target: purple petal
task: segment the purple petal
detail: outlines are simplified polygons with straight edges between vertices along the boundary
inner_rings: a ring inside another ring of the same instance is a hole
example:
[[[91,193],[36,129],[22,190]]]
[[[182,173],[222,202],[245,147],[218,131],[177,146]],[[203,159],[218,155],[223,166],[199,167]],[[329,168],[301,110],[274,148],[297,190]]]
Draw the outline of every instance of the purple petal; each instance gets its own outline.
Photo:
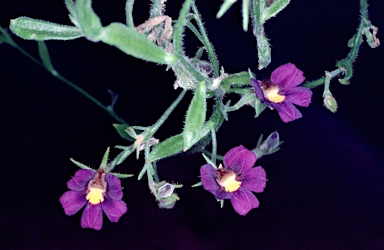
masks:
[[[308,107],[311,102],[312,92],[310,89],[303,87],[297,87],[283,91],[286,98],[286,100],[294,104],[305,107]]]
[[[126,203],[120,200],[106,199],[105,199],[103,203],[101,203],[103,211],[111,222],[118,222],[119,218],[125,213],[127,212],[127,207]]]
[[[74,177],[70,179],[67,183],[67,187],[72,190],[77,191],[83,191],[86,187],[88,183],[93,177],[95,173],[96,172],[92,170],[80,169],[75,173]]]
[[[302,116],[299,110],[291,103],[287,101],[284,101],[284,102],[276,104],[276,109],[278,112],[278,113],[282,120],[286,123],[302,117]]]
[[[202,184],[205,190],[210,191],[216,190],[220,188],[216,180],[217,174],[217,173],[213,166],[209,164],[204,164],[200,169],[200,175]]]
[[[240,174],[248,172],[253,166],[257,159],[254,153],[240,145],[240,146],[233,148],[224,155],[224,164],[226,168],[235,172],[236,174]]]
[[[123,196],[122,188],[121,187],[121,183],[120,179],[110,174],[106,174],[105,180],[107,183],[107,192],[109,197],[115,200],[121,200]]]
[[[237,213],[243,216],[247,214],[251,209],[256,208],[259,206],[259,202],[254,194],[250,191],[248,191],[242,188],[241,187],[238,191],[234,192],[232,196],[231,201],[233,207]]]
[[[59,200],[63,207],[66,215],[71,216],[69,215],[73,215],[76,213],[84,206],[87,201],[86,198],[86,194],[84,193],[73,191],[67,191],[61,196]]]
[[[292,88],[297,86],[304,81],[305,77],[303,76],[303,72],[297,68],[296,67],[295,65],[291,63],[287,63],[279,67],[272,72],[270,80],[275,84],[279,86],[279,90],[282,91],[286,89]]]
[[[258,99],[260,99],[263,103],[265,100],[264,94],[261,88],[260,83],[258,80],[251,78],[251,82],[254,88],[255,93]]]
[[[247,190],[259,193],[263,192],[266,185],[266,173],[264,169],[260,166],[253,168],[244,175],[242,176],[241,181],[241,186],[246,190]]]
[[[231,194],[227,192],[224,191],[218,184],[216,180],[217,174],[217,173],[213,166],[209,164],[208,164],[201,166],[200,171],[201,181],[204,188],[206,190],[210,192],[219,200],[225,199],[229,199],[231,198]]]
[[[91,203],[87,203],[87,204],[82,215],[81,222],[81,226],[84,228],[91,228],[96,230],[100,230],[102,227],[103,220],[102,213],[102,208],[101,204],[93,205]]]

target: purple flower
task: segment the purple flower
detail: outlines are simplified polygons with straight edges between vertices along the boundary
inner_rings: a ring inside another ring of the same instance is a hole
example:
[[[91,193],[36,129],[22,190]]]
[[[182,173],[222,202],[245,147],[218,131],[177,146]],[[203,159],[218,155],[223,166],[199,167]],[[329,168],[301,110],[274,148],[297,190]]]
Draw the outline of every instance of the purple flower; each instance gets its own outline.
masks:
[[[204,189],[212,193],[218,200],[229,199],[231,200],[232,205],[237,213],[244,216],[252,209],[259,207],[259,202],[252,192],[262,193],[266,185],[266,174],[264,169],[260,166],[252,168],[257,159],[254,153],[240,145],[227,152],[224,157],[224,168],[221,164],[217,170],[210,164],[203,165],[200,169],[201,180]]]
[[[73,215],[79,211],[86,204],[81,220],[81,226],[84,228],[92,228],[96,230],[100,230],[103,222],[102,210],[111,222],[117,222],[122,215],[127,212],[127,208],[126,203],[122,201],[123,194],[120,180],[113,175],[104,173],[102,169],[97,171],[91,170],[81,169],[76,172],[74,177],[67,182],[67,187],[72,190],[64,193],[59,200],[63,207],[66,215]]]
[[[256,96],[269,107],[277,110],[282,120],[286,123],[302,117],[300,112],[293,104],[305,107],[308,107],[311,101],[312,91],[304,87],[296,87],[303,82],[305,78],[302,71],[298,69],[293,63],[287,63],[274,70],[271,75],[270,81],[260,81],[251,78],[251,82],[254,88]]]

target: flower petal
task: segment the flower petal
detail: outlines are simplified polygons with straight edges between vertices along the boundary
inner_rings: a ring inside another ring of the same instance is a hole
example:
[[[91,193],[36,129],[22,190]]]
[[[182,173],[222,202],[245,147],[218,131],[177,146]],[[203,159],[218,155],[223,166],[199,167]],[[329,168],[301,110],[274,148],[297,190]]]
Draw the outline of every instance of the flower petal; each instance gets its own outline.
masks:
[[[287,101],[285,101],[281,103],[277,103],[275,108],[278,112],[278,113],[282,120],[286,123],[302,117],[302,115],[298,109],[291,103]]]
[[[232,195],[231,202],[233,207],[238,214],[243,216],[247,214],[251,209],[256,208],[258,207],[260,203],[259,202],[255,195],[250,191],[248,191],[242,188],[241,187],[238,191],[233,193]]]
[[[286,98],[286,100],[294,104],[305,107],[308,107],[311,102],[312,92],[310,89],[303,87],[297,87],[283,91]]]
[[[127,206],[125,202],[120,200],[106,199],[105,199],[103,203],[101,203],[103,211],[111,222],[117,222],[122,215],[127,212]]]
[[[213,166],[209,164],[205,164],[200,168],[200,172],[201,180],[203,186],[205,190],[210,191],[215,190],[220,188],[216,180],[217,173]]]
[[[265,97],[260,85],[260,82],[258,80],[251,78],[251,82],[254,88],[255,93],[258,99],[261,99],[259,100],[263,102],[265,101]]]
[[[292,88],[297,86],[305,80],[305,78],[302,71],[298,69],[295,65],[291,63],[287,63],[275,69],[272,73],[270,78],[271,82],[279,86],[279,90],[282,91],[286,89]]]
[[[255,192],[259,193],[263,192],[266,185],[266,173],[264,169],[260,166],[253,168],[244,175],[241,178],[241,185],[244,189]]]
[[[248,172],[253,166],[255,163],[257,158],[253,152],[245,148],[241,145],[240,146],[233,148],[227,152],[224,156],[224,164],[226,168],[235,172],[236,174],[240,174]]]
[[[110,174],[106,174],[105,180],[107,183],[107,192],[109,197],[115,200],[121,200],[123,196],[122,188],[121,187],[121,183],[120,179],[115,176]]]
[[[69,216],[73,215],[79,211],[85,204],[87,202],[85,193],[73,191],[67,191],[61,196],[59,200],[62,205],[64,209],[65,214]]]
[[[84,228],[91,228],[96,230],[100,230],[102,227],[103,220],[102,213],[102,208],[101,204],[93,205],[91,203],[87,203],[87,204],[82,215],[81,222],[81,226]]]
[[[230,193],[224,191],[218,184],[216,180],[217,174],[217,173],[213,166],[209,164],[208,164],[201,166],[200,171],[201,181],[204,188],[206,190],[212,193],[218,200],[228,199],[232,198]]]
[[[88,183],[93,177],[95,173],[96,172],[92,170],[80,169],[75,173],[74,177],[70,179],[67,183],[67,187],[72,190],[77,191],[83,191],[86,187]]]

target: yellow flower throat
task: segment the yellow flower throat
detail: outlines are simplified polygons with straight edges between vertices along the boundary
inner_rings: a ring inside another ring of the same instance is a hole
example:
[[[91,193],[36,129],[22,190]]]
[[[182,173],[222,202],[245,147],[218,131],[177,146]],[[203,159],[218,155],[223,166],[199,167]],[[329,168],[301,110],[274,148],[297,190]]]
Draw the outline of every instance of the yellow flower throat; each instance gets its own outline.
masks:
[[[89,203],[93,204],[91,205],[96,205],[103,202],[104,200],[104,195],[106,191],[107,184],[105,181],[105,174],[101,171],[97,171],[99,172],[96,172],[92,180],[89,182],[88,187],[88,193],[86,197]]]
[[[217,179],[218,184],[225,189],[226,192],[233,192],[237,191],[240,187],[241,186],[241,182],[236,180],[237,175],[233,172],[221,172],[219,177]]]
[[[278,87],[276,86],[271,85],[269,88],[263,89],[264,94],[266,98],[270,101],[274,102],[275,103],[279,103],[284,101],[285,100],[285,96],[278,93],[279,91]]]

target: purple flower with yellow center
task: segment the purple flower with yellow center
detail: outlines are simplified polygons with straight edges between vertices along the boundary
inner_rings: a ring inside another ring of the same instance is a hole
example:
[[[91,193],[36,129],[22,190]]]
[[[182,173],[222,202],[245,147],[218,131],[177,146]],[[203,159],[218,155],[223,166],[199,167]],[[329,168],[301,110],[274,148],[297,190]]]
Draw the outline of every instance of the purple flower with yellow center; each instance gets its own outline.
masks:
[[[203,165],[200,169],[201,182],[205,190],[210,192],[219,200],[230,199],[233,207],[237,213],[244,216],[252,209],[259,207],[259,202],[255,195],[251,192],[262,193],[266,185],[266,174],[264,169],[260,166],[252,168],[257,159],[254,153],[241,145],[232,149],[226,153],[223,160],[224,166],[220,165],[217,170],[210,164]]]
[[[102,210],[111,222],[117,222],[122,215],[127,212],[127,208],[126,203],[121,200],[123,196],[120,179],[111,174],[106,174],[103,169],[96,171],[88,169],[81,169],[76,172],[74,177],[67,182],[67,187],[72,190],[64,193],[60,198],[60,202],[64,209],[66,215],[75,215],[85,204],[85,208],[81,220],[81,226],[84,228],[91,228],[97,230],[101,229],[103,221]]]
[[[271,108],[277,110],[279,115],[284,122],[289,122],[302,117],[300,112],[293,104],[305,107],[308,107],[311,101],[312,91],[304,87],[298,87],[304,80],[303,72],[300,70],[292,63],[287,63],[274,70],[271,75],[270,81],[260,81],[251,78],[251,82],[254,88],[256,96],[264,103]]]

